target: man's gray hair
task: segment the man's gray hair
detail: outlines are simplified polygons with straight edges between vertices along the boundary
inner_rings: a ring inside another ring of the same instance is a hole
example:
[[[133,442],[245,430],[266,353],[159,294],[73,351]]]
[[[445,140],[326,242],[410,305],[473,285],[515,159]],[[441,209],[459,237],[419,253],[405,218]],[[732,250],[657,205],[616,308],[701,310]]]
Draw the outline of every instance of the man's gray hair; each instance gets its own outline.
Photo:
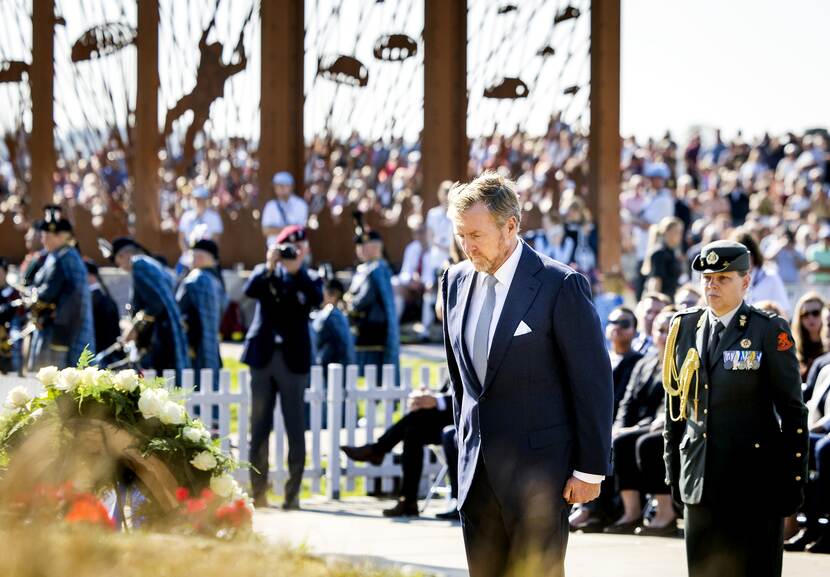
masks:
[[[517,233],[521,222],[521,208],[518,196],[515,191],[515,183],[494,171],[486,171],[467,184],[456,182],[449,193],[448,204],[448,213],[453,214],[462,214],[479,202],[483,203],[494,218],[498,226],[504,226],[511,216],[516,219]]]

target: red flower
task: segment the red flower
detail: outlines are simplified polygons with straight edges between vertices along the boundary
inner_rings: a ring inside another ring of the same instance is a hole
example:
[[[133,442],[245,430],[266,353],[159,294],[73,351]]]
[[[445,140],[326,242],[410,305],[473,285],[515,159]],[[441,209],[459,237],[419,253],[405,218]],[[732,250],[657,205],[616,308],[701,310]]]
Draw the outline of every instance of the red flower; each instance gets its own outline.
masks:
[[[189,498],[190,494],[188,489],[184,487],[180,487],[176,489],[175,497],[177,501],[181,503],[185,501]]]
[[[203,511],[207,508],[207,501],[202,498],[198,499],[190,499],[186,501],[186,506],[188,514],[194,514],[199,513]]]
[[[65,517],[66,522],[75,523],[81,522],[100,525],[115,529],[115,522],[109,515],[106,509],[100,501],[92,495],[88,494],[79,494],[72,503],[68,512]]]

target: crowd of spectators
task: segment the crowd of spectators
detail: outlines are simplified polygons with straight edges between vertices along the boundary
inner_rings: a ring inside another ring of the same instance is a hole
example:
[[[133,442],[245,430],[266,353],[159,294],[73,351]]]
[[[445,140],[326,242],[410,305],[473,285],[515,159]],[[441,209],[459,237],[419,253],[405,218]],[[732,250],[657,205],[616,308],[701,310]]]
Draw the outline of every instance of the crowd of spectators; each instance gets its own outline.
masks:
[[[717,130],[711,136],[695,132],[683,146],[669,134],[658,140],[623,139],[621,159],[622,277],[640,295],[645,287],[658,287],[671,294],[675,276],[682,284],[690,270],[670,257],[687,254],[713,238],[726,238],[739,227],[759,244],[756,265],[764,271],[760,282],[788,285],[830,283],[830,176],[827,171],[828,137],[823,131],[748,139],[739,135],[725,140]],[[525,210],[540,213],[541,228],[524,231],[536,248],[591,275],[596,271],[598,232],[587,202],[588,137],[553,119],[546,135],[532,137],[521,133],[473,138],[470,143],[469,174],[493,168],[515,179]],[[420,149],[415,143],[363,139],[356,133],[345,139],[318,137],[307,145],[304,186],[294,186],[297,197],[305,202],[305,221],[329,209],[334,215],[378,211],[387,216],[409,218],[415,229],[427,218],[421,212]],[[176,158],[163,152],[160,202],[162,229],[180,231],[190,225],[187,216],[202,203],[219,212],[254,209],[264,228],[275,215],[263,207],[264,196],[257,186],[258,163],[250,142],[232,138],[224,143],[207,139],[186,175],[181,173]],[[111,211],[130,212],[129,160],[119,139],[113,138],[97,153],[83,158],[61,157],[54,179],[56,198],[65,204],[85,206],[99,222]],[[0,159],[0,211],[8,215],[22,212],[24,195],[16,175],[26,170]],[[792,303],[775,293],[771,298],[790,311]],[[399,266],[404,256],[388,255]]]

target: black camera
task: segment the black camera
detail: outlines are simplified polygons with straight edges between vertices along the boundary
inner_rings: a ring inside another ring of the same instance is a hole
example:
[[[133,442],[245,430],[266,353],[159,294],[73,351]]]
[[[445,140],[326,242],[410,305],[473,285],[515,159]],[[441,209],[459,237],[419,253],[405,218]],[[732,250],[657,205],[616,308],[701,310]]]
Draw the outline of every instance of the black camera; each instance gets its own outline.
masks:
[[[280,258],[286,260],[293,260],[297,258],[298,254],[297,250],[294,246],[290,244],[282,245],[278,246],[279,254]]]

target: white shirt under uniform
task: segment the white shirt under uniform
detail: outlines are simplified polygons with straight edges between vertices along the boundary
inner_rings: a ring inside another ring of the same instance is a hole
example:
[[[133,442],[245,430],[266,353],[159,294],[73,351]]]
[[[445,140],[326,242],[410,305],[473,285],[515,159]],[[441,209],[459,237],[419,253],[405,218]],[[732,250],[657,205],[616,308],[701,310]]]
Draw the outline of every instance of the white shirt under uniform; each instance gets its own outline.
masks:
[[[523,243],[519,241],[516,247],[509,257],[493,275],[497,281],[495,288],[495,303],[488,338],[488,354],[508,292],[521,257]],[[464,331],[464,340],[470,352],[474,339],[477,321],[484,303],[485,295],[485,280],[487,276],[485,273],[478,273],[475,278],[475,282],[470,303],[470,314],[467,315],[468,321]],[[585,473],[578,471],[573,471],[573,477],[588,483],[596,484],[602,482],[606,476]]]

